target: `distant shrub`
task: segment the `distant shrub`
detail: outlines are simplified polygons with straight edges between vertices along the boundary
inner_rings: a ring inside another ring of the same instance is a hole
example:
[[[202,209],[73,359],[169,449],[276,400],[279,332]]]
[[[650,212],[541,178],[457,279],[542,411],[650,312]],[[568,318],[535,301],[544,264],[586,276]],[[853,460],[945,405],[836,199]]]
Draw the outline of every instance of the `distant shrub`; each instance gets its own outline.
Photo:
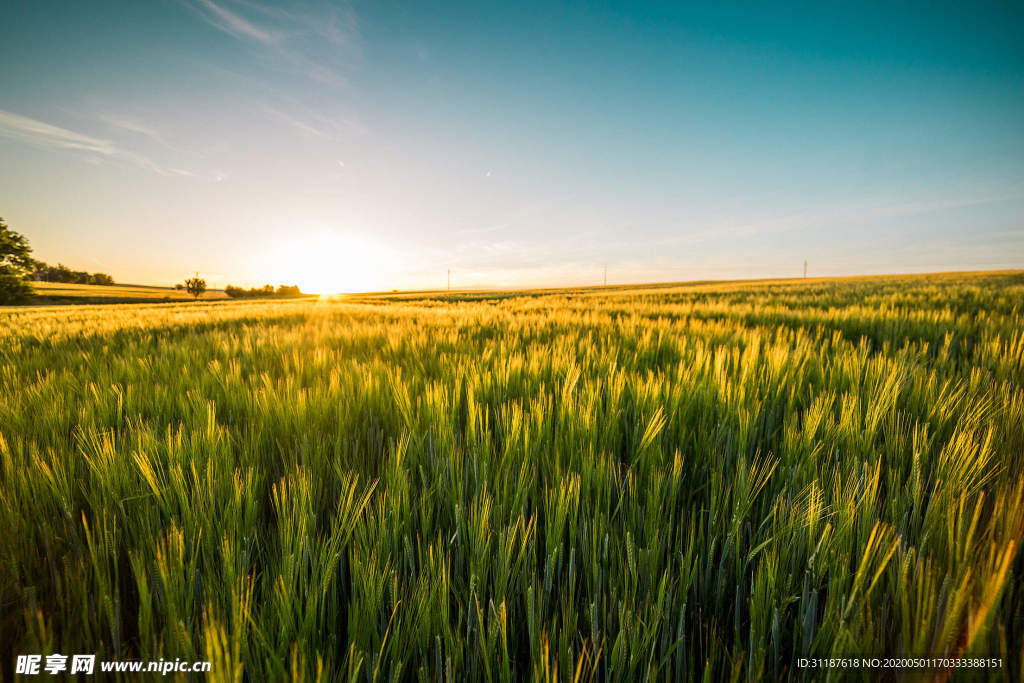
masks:
[[[62,264],[52,266],[40,261],[35,261],[31,279],[37,281],[97,285],[115,285],[114,279],[108,273],[90,273],[86,271],[73,270]]]
[[[276,289],[271,285],[267,284],[262,287],[247,289],[231,285],[225,286],[225,293],[232,298],[289,298],[302,296],[303,294],[297,285],[290,286],[286,285],[279,285]]]

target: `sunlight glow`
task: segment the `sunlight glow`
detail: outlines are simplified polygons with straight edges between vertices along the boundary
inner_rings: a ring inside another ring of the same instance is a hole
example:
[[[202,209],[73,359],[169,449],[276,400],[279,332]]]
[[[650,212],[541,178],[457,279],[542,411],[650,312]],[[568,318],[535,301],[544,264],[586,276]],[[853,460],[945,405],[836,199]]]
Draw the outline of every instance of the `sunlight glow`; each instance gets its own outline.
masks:
[[[303,292],[323,295],[347,292],[360,292],[387,288],[389,279],[395,272],[394,256],[388,250],[353,236],[344,236],[331,232],[324,232],[290,240],[277,248],[272,256],[275,282],[286,284],[297,284]]]

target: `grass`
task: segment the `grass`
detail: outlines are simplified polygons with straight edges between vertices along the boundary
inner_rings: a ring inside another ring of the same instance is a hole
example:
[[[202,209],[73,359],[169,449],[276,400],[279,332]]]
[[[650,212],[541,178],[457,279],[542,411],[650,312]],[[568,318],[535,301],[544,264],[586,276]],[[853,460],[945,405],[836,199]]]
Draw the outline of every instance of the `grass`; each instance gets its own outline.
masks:
[[[1024,527],[1024,274],[1012,272],[526,292],[500,297],[469,294],[361,297],[338,301],[231,302],[6,310],[0,313],[0,525],[0,659],[10,663],[16,653],[96,652],[102,658],[210,658],[214,680],[775,680],[872,679],[879,671],[797,669],[798,658],[856,656],[1001,657],[1001,669],[952,671],[952,678],[1020,680],[1024,647],[1024,568],[1019,547]]]

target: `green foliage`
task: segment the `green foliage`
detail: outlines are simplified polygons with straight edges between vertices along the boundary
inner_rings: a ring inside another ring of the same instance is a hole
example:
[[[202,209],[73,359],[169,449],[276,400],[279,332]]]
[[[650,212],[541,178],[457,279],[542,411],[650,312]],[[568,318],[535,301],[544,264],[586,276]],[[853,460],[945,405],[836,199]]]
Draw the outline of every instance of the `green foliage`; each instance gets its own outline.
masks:
[[[202,279],[197,276],[196,277],[190,278],[185,281],[185,288],[196,300],[206,291],[207,287],[205,279]]]
[[[31,248],[26,238],[22,235],[10,229],[0,217],[0,305],[22,303],[31,295],[32,290],[28,281],[34,261],[31,257]]]
[[[208,304],[4,311],[0,323],[0,528],[9,540],[0,550],[0,660],[31,652],[96,652],[100,658],[209,658],[220,680],[245,680],[872,680],[879,670],[798,670],[801,656],[1002,657],[1003,668],[954,670],[953,679],[1020,680],[1024,636],[1021,537],[1024,532],[1024,276],[1014,273],[585,290],[484,297]]]
[[[229,298],[290,298],[299,297],[303,295],[298,286],[279,285],[276,289],[272,286],[267,284],[262,287],[246,289],[229,285],[225,286],[225,292]]]
[[[75,271],[62,264],[52,266],[40,261],[34,261],[32,279],[37,281],[97,285],[111,286],[115,284],[111,275],[103,273],[89,273],[85,271]]]
[[[27,279],[0,270],[0,305],[7,305],[27,302],[32,293],[32,289]]]

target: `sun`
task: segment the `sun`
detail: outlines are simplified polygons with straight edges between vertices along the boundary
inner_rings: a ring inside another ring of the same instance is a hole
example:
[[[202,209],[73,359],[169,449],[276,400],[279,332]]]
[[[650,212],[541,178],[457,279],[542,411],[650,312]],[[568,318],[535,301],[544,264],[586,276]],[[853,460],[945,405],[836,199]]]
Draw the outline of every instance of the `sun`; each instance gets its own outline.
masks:
[[[297,284],[304,293],[327,295],[338,293],[366,291],[380,288],[382,280],[392,265],[384,250],[361,239],[332,233],[326,233],[292,240],[278,249],[278,253],[272,255],[277,281],[282,284]]]

